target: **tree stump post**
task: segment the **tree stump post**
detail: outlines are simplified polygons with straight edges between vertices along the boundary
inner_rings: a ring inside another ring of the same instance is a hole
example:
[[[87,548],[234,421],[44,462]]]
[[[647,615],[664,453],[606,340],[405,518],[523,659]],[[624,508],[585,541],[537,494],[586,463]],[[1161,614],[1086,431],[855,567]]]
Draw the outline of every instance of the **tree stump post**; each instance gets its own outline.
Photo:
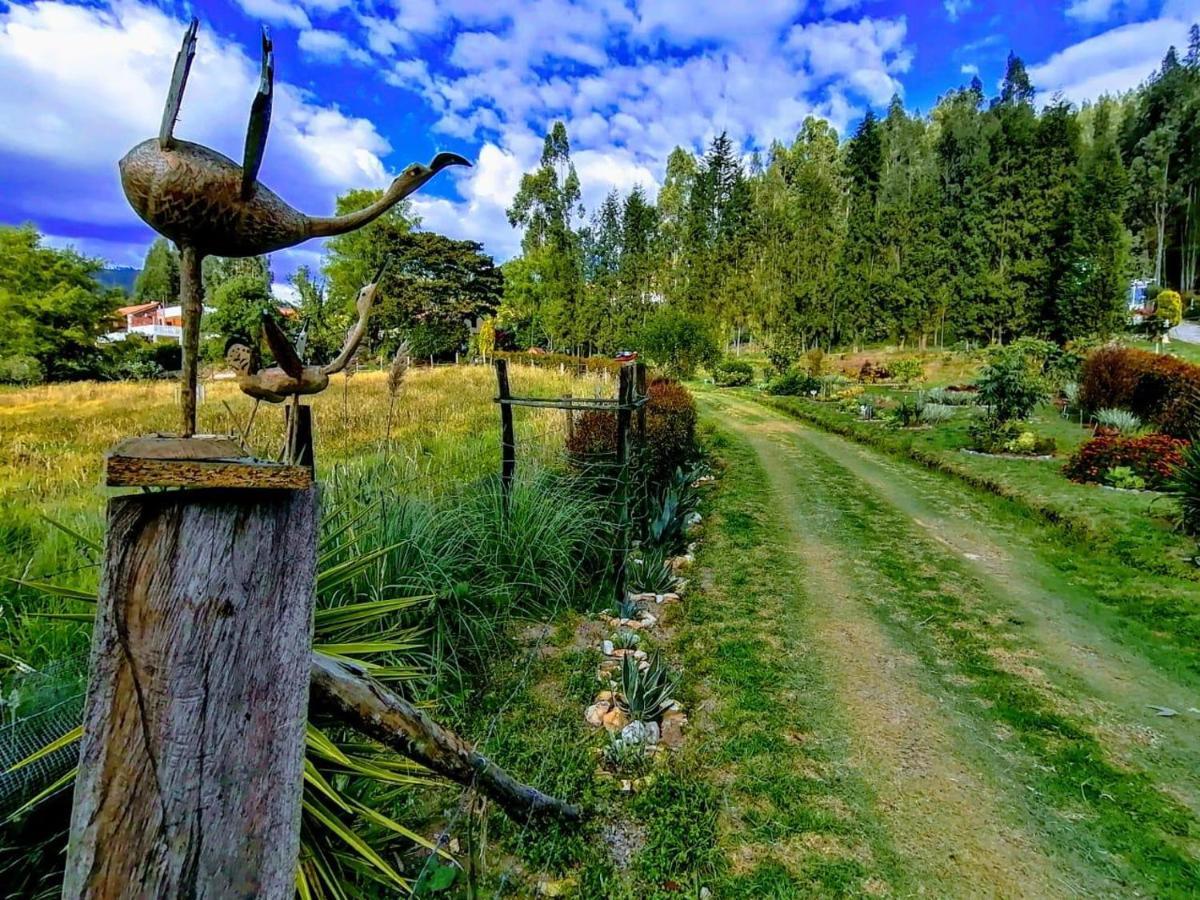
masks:
[[[110,499],[103,573],[91,652],[91,670],[63,893],[64,898],[292,898],[298,854],[316,567],[317,490],[196,490],[120,496]]]

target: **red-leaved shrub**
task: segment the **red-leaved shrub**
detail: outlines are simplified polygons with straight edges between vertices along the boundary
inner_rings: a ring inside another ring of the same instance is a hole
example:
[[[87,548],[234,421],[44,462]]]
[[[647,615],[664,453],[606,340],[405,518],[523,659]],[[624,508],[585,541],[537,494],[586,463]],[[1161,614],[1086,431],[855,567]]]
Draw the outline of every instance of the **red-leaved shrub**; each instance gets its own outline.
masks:
[[[1106,347],[1093,352],[1082,365],[1079,400],[1084,409],[1122,408],[1135,413],[1145,422],[1154,425],[1166,434],[1182,438],[1194,437],[1200,429],[1200,367],[1168,355],[1160,355],[1130,348]]]
[[[1163,486],[1183,459],[1183,450],[1189,446],[1188,441],[1161,434],[1150,434],[1138,437],[1103,436],[1094,438],[1078,448],[1064,468],[1064,473],[1072,480],[1082,482],[1102,482],[1109,469],[1125,465],[1145,479],[1148,486],[1157,488]]]
[[[667,378],[655,378],[648,384],[646,411],[646,459],[650,478],[657,480],[669,477],[676,467],[683,465],[695,455],[696,447],[695,430],[697,418],[695,403],[689,391],[677,381]]]
[[[573,431],[568,437],[566,444],[568,452],[574,456],[583,458],[615,453],[617,432],[616,417],[614,413],[593,410],[580,413],[575,418]]]
[[[694,401],[690,393],[676,380],[656,377],[647,386],[645,453],[646,474],[656,482],[670,476],[676,467],[683,465],[696,453],[695,429],[697,417]],[[579,459],[616,453],[616,414],[602,411],[586,411],[576,416],[573,433],[567,439],[567,450]],[[636,428],[636,413],[631,426]]]

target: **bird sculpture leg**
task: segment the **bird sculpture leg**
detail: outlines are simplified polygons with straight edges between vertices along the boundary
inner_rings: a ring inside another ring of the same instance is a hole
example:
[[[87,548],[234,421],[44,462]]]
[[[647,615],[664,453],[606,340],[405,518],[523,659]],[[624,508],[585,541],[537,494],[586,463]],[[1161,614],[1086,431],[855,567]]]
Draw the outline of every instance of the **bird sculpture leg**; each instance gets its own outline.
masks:
[[[180,248],[180,301],[182,316],[182,381],[181,390],[182,412],[182,436],[189,437],[195,434],[196,423],[197,382],[200,326],[203,303],[202,266],[203,254],[195,248],[185,245]]]

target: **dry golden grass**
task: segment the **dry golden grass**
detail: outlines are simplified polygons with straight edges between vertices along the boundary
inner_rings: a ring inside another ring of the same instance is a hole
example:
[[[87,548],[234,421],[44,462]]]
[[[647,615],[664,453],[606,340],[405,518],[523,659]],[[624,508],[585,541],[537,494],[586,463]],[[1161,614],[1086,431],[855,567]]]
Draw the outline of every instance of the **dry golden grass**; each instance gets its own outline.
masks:
[[[412,469],[413,477],[429,486],[443,478],[468,478],[499,469],[498,420],[494,371],[485,365],[410,370],[395,402],[390,442],[385,442],[389,403],[386,371],[361,373],[347,380],[337,376],[327,392],[312,398],[319,469],[386,456]],[[0,391],[0,502],[44,508],[92,504],[100,489],[103,453],[126,436],[177,430],[178,390],[176,382],[85,382]],[[248,422],[254,402],[240,393],[232,381],[206,382],[198,413],[198,430],[207,433],[237,433]],[[576,396],[613,395],[616,385],[599,377],[581,377],[528,366],[510,366],[513,393],[554,397],[570,391]],[[565,414],[553,410],[517,409],[518,460],[547,459],[561,452],[565,428]],[[248,444],[262,457],[277,457],[283,437],[283,407],[262,403],[255,417]]]

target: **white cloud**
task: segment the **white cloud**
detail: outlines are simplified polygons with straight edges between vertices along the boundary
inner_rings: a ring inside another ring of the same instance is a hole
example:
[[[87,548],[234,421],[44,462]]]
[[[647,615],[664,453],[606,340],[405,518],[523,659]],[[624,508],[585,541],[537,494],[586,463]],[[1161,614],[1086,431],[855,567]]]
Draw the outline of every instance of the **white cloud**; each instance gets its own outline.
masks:
[[[365,50],[353,44],[341,32],[324,29],[311,29],[299,33],[298,44],[301,50],[311,57],[328,62],[334,62],[344,59],[363,64],[372,62],[372,55]]]
[[[126,0],[108,10],[50,2],[12,7],[0,16],[0,95],[0,163],[6,168],[6,205],[14,216],[53,220],[57,231],[77,222],[82,232],[105,226],[112,241],[144,247],[149,233],[125,202],[116,177],[116,163],[133,145],[157,133],[173,62],[185,24],[152,6]],[[263,171],[263,182],[274,185],[286,199],[313,215],[330,212],[336,194],[351,187],[382,186],[389,178],[381,158],[391,147],[369,122],[322,104],[306,91],[280,81]],[[211,32],[202,32],[176,133],[240,159],[249,104],[258,84],[258,60]]]
[[[1182,46],[1187,42],[1188,23],[1181,19],[1162,18],[1115,28],[1068,47],[1029,69],[1030,78],[1041,96],[1049,98],[1058,92],[1073,103],[1094,99],[1104,94],[1116,94],[1134,87],[1144,81],[1159,65],[1167,47],[1171,45]]]
[[[943,6],[950,21],[955,23],[963,13],[973,5],[973,0],[943,0]]]
[[[978,76],[980,71],[978,65],[972,64],[963,64],[960,68],[960,72],[965,75]]]
[[[236,0],[244,12],[252,18],[275,24],[288,25],[295,28],[304,29],[310,27],[309,17],[301,5],[284,0]]]
[[[1149,4],[1148,0],[1070,0],[1064,12],[1067,17],[1086,24],[1094,24],[1106,22],[1118,17],[1128,20],[1143,15],[1147,10]],[[1171,14],[1168,8],[1172,4],[1167,0],[1161,15],[1168,18]],[[1181,5],[1179,18],[1183,18]]]

